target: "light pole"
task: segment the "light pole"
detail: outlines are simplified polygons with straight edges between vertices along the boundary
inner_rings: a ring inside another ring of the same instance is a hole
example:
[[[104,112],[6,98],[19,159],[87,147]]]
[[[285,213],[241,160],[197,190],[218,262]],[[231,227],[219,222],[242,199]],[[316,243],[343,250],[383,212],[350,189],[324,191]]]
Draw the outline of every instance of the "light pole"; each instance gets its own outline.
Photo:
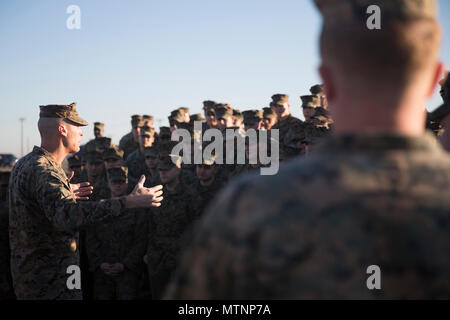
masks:
[[[19,119],[21,123],[21,157],[23,157],[24,156],[23,151],[23,124],[25,120],[26,119],[22,117],[22,118]]]

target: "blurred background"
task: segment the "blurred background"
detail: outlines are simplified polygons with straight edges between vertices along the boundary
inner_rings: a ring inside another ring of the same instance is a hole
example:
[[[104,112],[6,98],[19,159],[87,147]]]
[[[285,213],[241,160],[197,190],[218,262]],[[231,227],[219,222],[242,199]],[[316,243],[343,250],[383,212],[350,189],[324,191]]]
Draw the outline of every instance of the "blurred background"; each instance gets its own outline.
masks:
[[[37,127],[39,105],[78,102],[77,108],[81,116],[92,124],[84,129],[82,144],[93,138],[93,122],[99,121],[105,123],[105,135],[118,144],[120,138],[130,130],[130,115],[135,114],[147,114],[155,116],[155,127],[167,125],[170,111],[181,106],[189,107],[192,114],[201,112],[203,100],[212,100],[230,103],[232,107],[241,110],[267,107],[274,93],[286,93],[290,95],[291,110],[294,116],[302,118],[299,97],[309,93],[309,88],[320,81],[317,69],[319,61],[318,48],[318,37],[320,29],[320,18],[311,1],[285,0],[272,1],[258,0],[235,1],[175,0],[156,1],[142,0],[115,1],[109,0],[44,0],[38,1],[14,0],[1,0],[0,8],[0,153],[11,153],[19,157],[41,143]],[[444,32],[441,56],[445,64],[450,68],[450,16],[450,0],[440,0],[440,18]],[[69,30],[65,21],[71,16],[66,11],[70,5],[78,5],[81,11],[81,30]],[[426,107],[432,111],[442,103],[437,91]]]

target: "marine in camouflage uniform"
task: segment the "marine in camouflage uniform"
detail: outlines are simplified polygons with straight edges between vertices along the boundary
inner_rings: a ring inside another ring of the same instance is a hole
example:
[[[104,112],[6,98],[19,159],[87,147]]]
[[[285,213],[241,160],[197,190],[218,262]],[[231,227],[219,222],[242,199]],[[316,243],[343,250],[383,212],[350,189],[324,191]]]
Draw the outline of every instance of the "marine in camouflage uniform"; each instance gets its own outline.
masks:
[[[108,159],[111,152],[109,147],[104,153],[97,152],[98,149],[93,150],[89,147],[84,149],[89,152],[85,152],[84,156],[87,179],[84,181],[89,181],[93,187],[93,192],[89,198],[89,201],[97,201],[110,198],[111,194],[107,181],[104,158],[105,155]],[[89,227],[79,231],[80,262],[81,273],[84,275],[82,279],[83,295],[83,300],[93,300],[93,274],[89,269],[87,251],[87,238],[86,240],[87,233],[90,229]]]
[[[291,115],[290,110],[289,100],[289,96],[284,94],[276,94],[272,96],[271,108],[277,113],[278,121],[270,130],[278,129],[279,131],[280,150],[284,149],[283,141],[290,128],[294,126],[298,127],[304,125],[303,121]]]
[[[103,137],[104,131],[104,124],[99,122],[95,122],[94,125],[94,139],[90,140],[82,149],[87,147],[91,149],[96,149],[96,146],[100,144],[99,140]]]
[[[101,300],[129,300],[134,299],[138,296],[139,280],[142,275],[144,265],[142,258],[146,252],[147,240],[147,218],[142,210],[127,210],[127,214],[112,221],[102,223],[89,229],[87,233],[87,250],[90,272],[94,272],[94,299]],[[107,170],[108,180],[111,189],[115,189],[111,196],[118,197],[128,194],[127,168],[123,167],[115,167]],[[116,268],[120,270],[111,270]]]
[[[304,139],[302,140],[302,144],[304,148],[304,152],[307,156],[313,149],[313,148],[323,140],[328,137],[332,134],[332,125],[333,121],[328,111],[320,107],[315,109],[315,113],[307,124],[304,129]]]
[[[164,185],[164,199],[160,207],[151,209],[149,215],[148,244],[146,258],[153,299],[160,299],[172,273],[176,269],[178,256],[183,245],[182,241],[183,236],[198,217],[200,213],[199,208],[199,200],[193,191],[182,182],[180,178],[181,166],[181,158],[175,155],[169,154],[176,143],[168,143],[160,147],[160,156],[158,162],[158,169],[160,173],[160,178]]]
[[[104,166],[103,155],[98,152],[94,151],[92,152],[85,153],[84,158],[86,162],[85,166],[87,175],[87,181],[94,187],[90,200],[96,201],[109,198],[109,189],[106,180],[106,174]]]
[[[249,110],[242,112],[243,116],[244,129],[246,131],[250,129],[259,130],[263,127],[263,111],[261,110]]]
[[[129,155],[124,165],[129,168],[129,179],[133,181],[137,182],[141,176],[147,174],[147,168],[145,162],[144,148],[151,147],[154,142],[155,138],[155,129],[144,125],[140,130],[139,148]]]
[[[185,113],[183,110],[177,109],[175,110],[173,110],[168,118],[170,128],[171,132],[172,132],[180,128],[180,124],[183,123],[185,123]]]
[[[80,183],[86,181],[87,181],[87,179],[83,180],[79,180],[82,178],[82,173],[84,169],[83,166],[82,158],[80,153],[77,153],[72,155],[67,158],[68,162],[68,166],[70,171],[73,171],[73,175],[71,181],[71,183]],[[78,181],[80,182],[75,182]]]
[[[100,137],[94,139],[89,142],[84,146],[81,149],[81,154],[83,155],[87,153],[93,152],[104,153],[104,151],[112,146],[111,138],[105,137]]]
[[[131,153],[132,153],[139,148],[139,144],[138,139],[140,132],[140,127],[143,126],[144,122],[143,118],[139,115],[134,115],[131,117],[131,121],[132,131],[127,134],[120,139],[119,145],[119,149],[123,150],[124,152],[124,159],[126,160]]]
[[[154,142],[161,143],[167,142],[171,140],[171,132],[169,127],[160,127],[160,130],[156,141]]]
[[[36,146],[33,151],[17,162],[11,174],[10,187],[10,200],[11,206],[9,224],[11,255],[11,268],[15,293],[18,299],[81,299],[82,295],[81,290],[68,290],[66,283],[68,279],[67,268],[72,265],[79,265],[78,234],[78,229],[86,225],[122,215],[126,204],[126,197],[97,202],[76,201],[67,177],[60,165],[50,153],[44,149]],[[83,126],[88,124],[79,117],[74,104],[66,106],[41,106],[40,118],[64,118],[77,125]]]
[[[158,185],[162,184],[161,183],[161,181],[159,177],[159,173],[157,168],[158,160],[159,155],[158,146],[154,144],[152,147],[149,147],[145,148],[144,153],[145,159],[145,163],[147,167],[147,170],[145,186],[150,187]]]
[[[221,189],[225,186],[225,181],[221,178],[219,174],[220,170],[220,166],[215,163],[215,158],[213,154],[211,158],[203,157],[202,165],[196,165],[196,170],[197,180],[194,186],[194,192],[199,196],[200,205],[199,209],[202,214]]]
[[[278,119],[277,120],[277,115],[273,109],[271,108],[263,108],[263,127],[268,131],[270,131],[275,124],[277,123]]]
[[[312,86],[310,89],[311,94],[319,99],[319,106],[327,110],[328,108],[328,101],[326,95],[324,86],[320,84],[319,84]]]
[[[112,168],[122,167],[124,165],[124,161],[123,157],[124,153],[123,151],[118,149],[114,146],[106,149],[102,156],[103,162],[104,164],[105,172]],[[94,186],[94,190],[92,200],[96,201],[104,199],[107,199],[111,197],[111,192],[107,180],[105,173],[101,179]],[[134,182],[133,186],[136,184]]]
[[[215,115],[215,105],[218,104],[214,101],[208,100],[203,102],[203,109],[205,117],[205,123],[203,124],[202,133],[204,133],[207,129],[211,129],[218,128],[218,121]]]
[[[15,299],[15,297],[12,282],[10,266],[10,258],[9,235],[8,228],[9,230],[9,214],[8,191],[8,186],[11,169],[11,167],[0,167],[0,300],[6,300]]]
[[[444,191],[450,187],[450,159],[430,136],[415,139],[382,136],[378,137],[346,137],[329,141],[307,159],[296,161],[281,168],[278,176],[255,179],[244,179],[232,185],[211,208],[196,237],[191,250],[186,255],[168,297],[175,299],[240,299],[369,298],[373,295],[366,287],[366,267],[375,264],[381,266],[383,291],[388,297],[449,297],[450,285],[442,280],[450,276],[448,255],[442,254],[450,249],[448,219],[450,203]]]
[[[300,98],[302,102],[301,108],[302,107],[303,114],[305,118],[305,123],[307,123],[311,122],[312,115],[313,117],[316,111],[317,110],[315,109],[320,107],[320,100],[318,97],[311,95],[300,96]]]
[[[194,114],[190,116],[190,123],[191,127],[193,127],[195,122],[202,122],[202,126],[205,120],[199,112],[198,114]]]
[[[211,207],[197,230],[191,250],[187,251],[166,294],[169,299],[440,299],[448,299],[450,295],[450,206],[450,157],[442,148],[432,134],[420,131],[415,135],[409,134],[410,130],[420,129],[424,118],[421,113],[424,101],[416,101],[414,106],[403,106],[410,109],[409,119],[397,119],[391,128],[398,133],[386,133],[382,125],[371,127],[372,131],[358,130],[362,117],[348,120],[345,129],[319,147],[307,158],[299,158],[282,168],[276,177],[246,177],[232,184]],[[390,63],[403,56],[405,44],[415,54],[427,52],[423,74],[436,74],[437,68],[439,35],[430,32],[437,30],[435,1],[366,0],[345,0],[338,1],[316,0],[324,16],[323,42],[335,40],[335,31],[340,36],[331,48],[342,46],[338,55],[349,49],[344,45],[353,40],[352,30],[370,37],[350,56],[368,64],[378,58],[373,56],[367,61],[366,49],[378,46],[384,51],[385,37],[395,44],[390,52],[393,56],[381,65],[370,66],[369,72],[354,68],[362,82],[357,90],[366,90],[375,79],[366,75],[382,76],[398,66]],[[356,14],[365,15],[365,8],[373,4],[378,5],[383,13],[383,29],[372,35]],[[386,87],[397,84],[401,94],[414,87],[424,99],[432,83],[399,84],[395,79],[387,79]],[[413,24],[403,32],[414,32],[406,44],[393,38],[404,36],[395,32],[404,22]],[[341,122],[347,112],[342,105],[336,105],[334,111],[342,117],[335,121],[334,130],[341,129]],[[372,114],[379,112],[379,108],[371,109],[372,105],[364,106],[361,95],[351,108],[363,108]],[[381,278],[381,289],[370,291],[371,278]],[[392,110],[393,114],[386,115],[392,121],[400,107],[389,103],[385,110]],[[381,108],[388,96],[374,98]],[[368,266],[379,266],[380,274],[368,271]],[[407,129],[400,130],[397,126],[412,124],[409,120],[416,122]],[[434,41],[424,43],[422,37],[434,37]],[[352,122],[354,132],[346,134]],[[421,26],[419,34],[414,31],[416,26]],[[407,65],[397,67],[409,70]]]

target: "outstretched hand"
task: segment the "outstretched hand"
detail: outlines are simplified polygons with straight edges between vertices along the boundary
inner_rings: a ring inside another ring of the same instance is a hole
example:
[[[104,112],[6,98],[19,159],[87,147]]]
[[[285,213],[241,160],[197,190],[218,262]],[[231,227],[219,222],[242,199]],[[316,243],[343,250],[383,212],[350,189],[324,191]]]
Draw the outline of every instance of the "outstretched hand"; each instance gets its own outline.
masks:
[[[163,199],[162,195],[163,191],[162,192],[163,187],[162,185],[154,186],[156,187],[148,188],[144,187],[145,179],[146,181],[145,175],[142,175],[139,181],[129,197],[132,202],[130,205],[132,207],[157,207],[161,206],[161,202]]]
[[[73,195],[76,200],[89,200],[89,194],[90,196],[93,192],[93,188],[90,184],[90,182],[82,182],[84,183],[74,184],[70,184],[71,190]],[[73,170],[72,173],[69,179],[69,181],[73,178],[74,174]]]

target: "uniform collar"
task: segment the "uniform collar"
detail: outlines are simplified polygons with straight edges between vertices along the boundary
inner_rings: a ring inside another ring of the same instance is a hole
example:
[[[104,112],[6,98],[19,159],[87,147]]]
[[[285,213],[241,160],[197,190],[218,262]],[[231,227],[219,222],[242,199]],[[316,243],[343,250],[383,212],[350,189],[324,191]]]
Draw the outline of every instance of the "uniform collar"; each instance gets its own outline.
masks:
[[[415,137],[393,134],[384,134],[368,133],[356,135],[347,135],[332,137],[328,139],[320,146],[320,150],[332,150],[336,152],[345,151],[410,151],[444,152],[441,145],[432,133],[426,132],[424,135]]]
[[[41,147],[35,146],[34,145],[33,152],[34,153],[40,156],[43,156],[47,159],[56,167],[61,167],[59,163],[57,161],[48,151]]]

